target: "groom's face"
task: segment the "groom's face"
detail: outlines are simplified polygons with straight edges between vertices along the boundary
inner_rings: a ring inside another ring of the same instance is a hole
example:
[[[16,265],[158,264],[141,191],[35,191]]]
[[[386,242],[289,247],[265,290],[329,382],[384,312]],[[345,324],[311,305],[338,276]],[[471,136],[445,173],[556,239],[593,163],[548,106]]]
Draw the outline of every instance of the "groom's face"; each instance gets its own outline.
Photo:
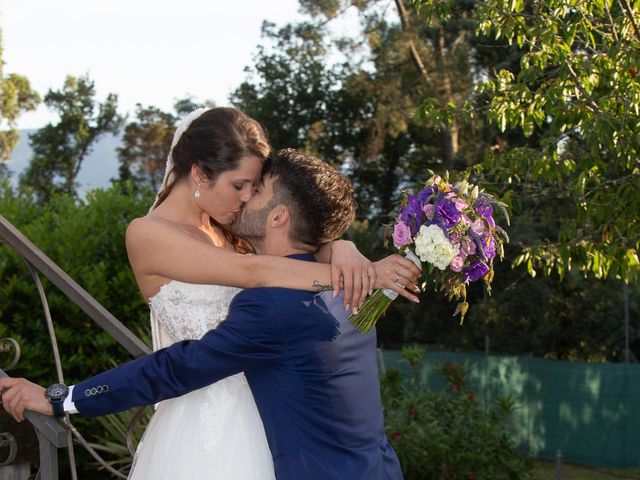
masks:
[[[259,185],[256,192],[246,204],[241,213],[239,218],[232,226],[233,233],[244,238],[251,243],[260,242],[265,238],[266,232],[266,226],[269,214],[275,206],[273,199],[274,194],[273,189],[274,177],[268,174]]]

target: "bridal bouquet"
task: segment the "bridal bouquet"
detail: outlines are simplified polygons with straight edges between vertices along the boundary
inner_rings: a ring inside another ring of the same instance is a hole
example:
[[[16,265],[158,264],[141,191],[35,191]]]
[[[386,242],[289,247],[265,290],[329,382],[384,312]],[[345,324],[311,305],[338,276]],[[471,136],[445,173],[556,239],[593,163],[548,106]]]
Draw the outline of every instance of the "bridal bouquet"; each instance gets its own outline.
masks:
[[[453,316],[460,314],[462,323],[469,306],[466,300],[466,289],[468,284],[483,279],[489,293],[493,275],[493,260],[497,255],[501,260],[504,255],[503,244],[508,242],[508,235],[494,221],[494,209],[501,212],[509,224],[506,205],[466,181],[462,181],[453,185],[438,175],[432,175],[427,181],[424,188],[414,195],[404,191],[400,209],[395,220],[392,237],[394,245],[399,251],[422,268],[427,280],[451,300],[459,300]],[[363,333],[368,333],[398,294],[392,290],[377,290],[356,314],[351,315],[350,319],[356,328]]]

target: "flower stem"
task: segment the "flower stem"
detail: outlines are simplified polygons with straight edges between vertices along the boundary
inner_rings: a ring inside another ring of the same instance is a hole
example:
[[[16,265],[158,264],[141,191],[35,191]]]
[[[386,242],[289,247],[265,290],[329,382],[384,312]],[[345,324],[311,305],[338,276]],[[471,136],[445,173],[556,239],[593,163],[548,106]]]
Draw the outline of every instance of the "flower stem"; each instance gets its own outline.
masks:
[[[380,290],[376,290],[365,302],[362,308],[355,314],[350,315],[349,319],[358,331],[364,334],[369,333],[375,325],[378,320],[385,312],[393,300],[387,296]]]

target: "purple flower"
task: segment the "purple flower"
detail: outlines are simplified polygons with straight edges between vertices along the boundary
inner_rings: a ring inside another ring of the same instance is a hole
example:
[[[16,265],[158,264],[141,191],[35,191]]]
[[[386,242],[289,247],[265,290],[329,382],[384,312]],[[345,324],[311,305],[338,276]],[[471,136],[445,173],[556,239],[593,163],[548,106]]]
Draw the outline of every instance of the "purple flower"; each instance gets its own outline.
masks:
[[[460,199],[456,198],[454,201],[454,203],[458,211],[462,212],[468,207],[468,203]]]
[[[472,238],[466,236],[462,238],[461,249],[460,251],[463,256],[473,255],[476,251],[476,245]]]
[[[489,267],[482,261],[475,262],[467,267],[463,268],[463,282],[474,282],[484,277],[489,271]]]
[[[437,186],[433,186],[427,187],[423,189],[419,192],[417,197],[419,202],[424,205],[426,203],[430,196],[437,192]]]
[[[485,227],[484,223],[482,219],[478,219],[478,220],[473,221],[470,227],[470,228],[475,234],[480,235],[485,232]]]
[[[465,258],[461,255],[457,255],[451,260],[450,264],[450,268],[452,271],[457,273],[462,271],[462,269],[464,265]]]
[[[394,230],[392,236],[394,244],[398,248],[405,245],[412,243],[412,239],[411,232],[408,226],[401,221],[398,221],[394,226]]]
[[[489,234],[490,233],[486,233],[482,236],[481,241],[484,253],[487,259],[492,259],[496,256],[496,252],[494,240],[493,235]]]
[[[477,203],[474,205],[476,213],[481,216],[484,217],[491,228],[495,228],[495,222],[492,216],[493,214],[493,208],[491,204],[487,204],[479,203],[475,202]]]
[[[418,197],[413,195],[408,195],[408,203],[407,207],[411,213],[415,218],[419,218],[422,212],[423,202],[420,201]]]
[[[433,218],[435,211],[435,206],[431,204],[425,204],[423,208],[423,211],[427,219],[431,220]]]
[[[417,197],[413,195],[409,195],[407,204],[404,208],[400,215],[400,220],[409,227],[412,235],[416,235],[422,223],[423,208],[422,204]]]
[[[461,217],[460,213],[453,202],[443,199],[441,199],[436,202],[435,206],[436,208],[435,217],[442,221],[442,223],[447,229],[451,228],[457,224]]]

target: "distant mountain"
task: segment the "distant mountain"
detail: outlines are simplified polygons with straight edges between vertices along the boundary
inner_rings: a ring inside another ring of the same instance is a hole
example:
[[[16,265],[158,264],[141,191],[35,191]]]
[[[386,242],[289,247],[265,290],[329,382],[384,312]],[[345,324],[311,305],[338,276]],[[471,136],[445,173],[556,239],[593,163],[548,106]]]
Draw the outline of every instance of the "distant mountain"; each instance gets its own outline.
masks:
[[[118,178],[118,163],[116,149],[121,145],[121,135],[105,134],[95,143],[91,152],[83,162],[78,178],[79,187],[78,192],[82,197],[90,189],[109,187],[111,178]],[[12,157],[7,165],[12,174],[12,181],[16,186],[19,176],[29,164],[32,156],[32,151],[29,145],[28,136],[37,130],[21,130],[19,143],[13,152]]]

